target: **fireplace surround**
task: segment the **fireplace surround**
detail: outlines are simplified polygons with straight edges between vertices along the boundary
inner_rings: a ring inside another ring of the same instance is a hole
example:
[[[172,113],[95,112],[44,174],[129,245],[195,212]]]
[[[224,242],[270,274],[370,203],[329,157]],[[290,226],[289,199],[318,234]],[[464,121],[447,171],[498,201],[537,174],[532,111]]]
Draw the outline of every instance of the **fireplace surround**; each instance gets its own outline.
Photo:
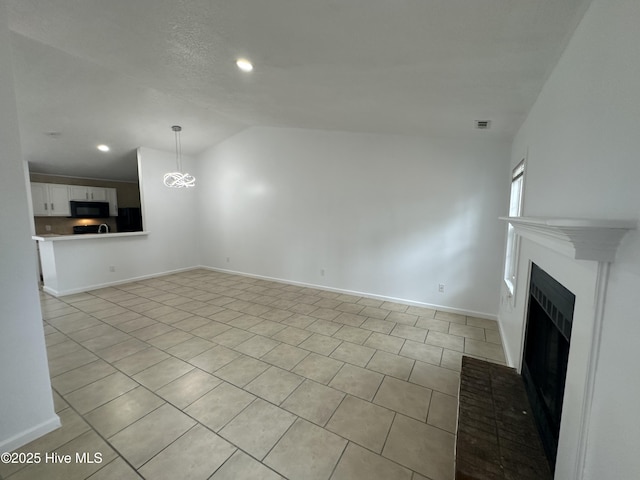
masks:
[[[575,295],[575,302],[566,377],[555,467],[555,478],[573,480],[582,478],[586,458],[596,373],[599,357],[606,294],[610,268],[621,240],[628,231],[637,228],[636,220],[608,220],[568,219],[544,217],[502,218],[512,223],[520,239],[517,264],[516,289],[512,297],[505,287],[502,294],[499,318],[502,338],[508,363],[522,373],[528,309],[530,273],[534,263]]]

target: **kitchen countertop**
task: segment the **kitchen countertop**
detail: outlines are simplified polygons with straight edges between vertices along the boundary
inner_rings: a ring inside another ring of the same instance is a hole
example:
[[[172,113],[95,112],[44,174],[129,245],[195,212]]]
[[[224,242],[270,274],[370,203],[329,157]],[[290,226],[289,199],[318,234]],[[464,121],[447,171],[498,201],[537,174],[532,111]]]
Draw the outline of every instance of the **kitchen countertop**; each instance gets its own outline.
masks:
[[[117,238],[137,236],[145,236],[150,233],[147,231],[138,231],[136,232],[107,233],[95,234],[76,234],[64,235],[48,233],[49,234],[41,234],[32,236],[32,239],[41,242],[64,241],[88,240],[102,238]]]

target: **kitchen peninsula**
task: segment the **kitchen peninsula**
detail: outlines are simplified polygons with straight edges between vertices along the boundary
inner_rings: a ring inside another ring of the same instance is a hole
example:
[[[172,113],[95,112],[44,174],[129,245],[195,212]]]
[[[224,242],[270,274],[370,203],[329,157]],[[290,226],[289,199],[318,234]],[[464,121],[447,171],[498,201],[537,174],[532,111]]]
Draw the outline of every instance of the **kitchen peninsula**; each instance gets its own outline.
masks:
[[[135,252],[144,247],[140,243],[145,241],[149,233],[144,231],[102,234],[66,235],[47,234],[32,236],[38,245],[44,291],[55,296],[61,296],[87,290],[89,273],[91,288],[98,288],[117,282],[121,278],[129,278],[134,275],[131,265],[135,258]]]

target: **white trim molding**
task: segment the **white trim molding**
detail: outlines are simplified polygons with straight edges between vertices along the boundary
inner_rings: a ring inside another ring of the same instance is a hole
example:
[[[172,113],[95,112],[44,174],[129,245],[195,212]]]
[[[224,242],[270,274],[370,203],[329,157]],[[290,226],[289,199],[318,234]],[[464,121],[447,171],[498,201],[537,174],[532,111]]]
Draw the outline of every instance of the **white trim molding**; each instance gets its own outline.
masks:
[[[418,307],[426,308],[443,312],[475,317],[497,321],[497,315],[477,311],[462,309],[427,303],[402,298],[394,297],[359,291],[331,287],[323,285],[297,281],[281,278],[260,275],[239,271],[209,266],[201,265],[195,268],[201,268],[209,270],[265,280],[286,284],[299,286],[332,292],[369,298],[384,301],[400,303]]]
[[[199,266],[191,266],[188,267],[164,271],[134,277],[130,277],[114,281],[95,284],[91,284],[75,288],[60,290],[55,289],[45,285],[41,286],[43,291],[57,298],[78,293],[89,292],[100,289],[154,278],[193,270],[203,268]]]
[[[579,432],[577,448],[576,465],[574,472],[574,479],[579,480],[583,478],[586,462],[591,416],[595,387],[597,367],[599,362],[606,294],[610,271],[611,263],[605,262],[599,262],[598,267],[596,289],[594,293],[594,310],[593,327],[590,352],[588,358],[587,375],[583,400],[581,407],[581,416],[580,420],[581,428]]]
[[[599,262],[613,262],[618,247],[624,235],[629,231],[637,228],[637,220],[610,220],[540,217],[500,217],[501,220],[507,221],[513,225],[517,233],[576,260],[589,260]]]
[[[15,435],[7,439],[0,441],[0,452],[10,452],[27,444],[32,441],[37,439],[61,427],[61,422],[58,415],[55,415],[47,420]]]

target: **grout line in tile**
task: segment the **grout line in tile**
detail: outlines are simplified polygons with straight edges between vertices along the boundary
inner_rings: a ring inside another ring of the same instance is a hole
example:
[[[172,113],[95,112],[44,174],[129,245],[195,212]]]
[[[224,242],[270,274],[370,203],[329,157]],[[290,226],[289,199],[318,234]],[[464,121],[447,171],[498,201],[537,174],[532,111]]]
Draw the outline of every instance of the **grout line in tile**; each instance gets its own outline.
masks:
[[[347,441],[341,452],[339,457],[333,467],[330,474],[329,473],[328,479],[331,479],[333,476],[337,467],[342,459],[347,448],[351,442],[351,441],[347,439]]]
[[[391,422],[381,449],[379,455],[382,456],[382,452],[383,452],[389,437],[392,428],[396,418],[396,416],[398,413],[393,410],[391,410],[393,413],[393,418]]]
[[[300,419],[307,422],[312,423],[307,420],[292,413],[287,411],[296,417],[296,418],[278,439],[271,447],[263,457],[261,461],[252,455],[247,452],[244,452],[249,455],[255,459],[263,465],[268,467],[269,466],[262,461],[267,458],[271,452],[287,434],[296,423]],[[276,471],[279,475],[283,476],[282,475]]]
[[[427,414],[423,423],[428,424],[428,422],[429,414],[433,404],[433,396],[434,390],[430,388],[428,389],[430,390],[429,397],[429,407],[427,410]],[[443,392],[439,392],[437,393],[441,393]],[[426,388],[428,387],[423,387]]]
[[[198,421],[196,423],[176,438],[163,448],[142,464],[136,469],[133,469],[137,472],[150,462],[156,457],[166,450],[178,440],[183,437],[189,432],[195,428],[202,425]],[[226,439],[223,440],[227,441]],[[219,437],[222,438],[224,437]]]
[[[385,379],[388,375],[384,374],[382,374],[383,376],[382,381],[381,379],[380,383],[376,389],[376,391],[369,402],[373,404],[373,401],[377,395]],[[375,372],[378,373],[380,372]],[[391,377],[394,378],[396,377]],[[385,406],[384,408],[386,408]],[[389,410],[391,410],[390,408]]]
[[[94,428],[92,424],[85,419],[85,415],[88,415],[89,412],[85,413],[84,415],[79,413],[72,405],[67,402],[68,408],[72,409],[75,413],[77,415],[88,425],[90,429],[104,441],[113,451],[117,453],[117,456],[127,463],[136,473],[137,470],[127,459],[110,441]],[[160,405],[154,409],[146,414],[142,417],[133,422],[112,435],[112,437],[129,426],[136,422],[145,417],[162,406]],[[69,440],[71,441],[75,440],[79,435],[73,438],[75,439]],[[56,391],[60,396],[64,398],[60,393]]]

